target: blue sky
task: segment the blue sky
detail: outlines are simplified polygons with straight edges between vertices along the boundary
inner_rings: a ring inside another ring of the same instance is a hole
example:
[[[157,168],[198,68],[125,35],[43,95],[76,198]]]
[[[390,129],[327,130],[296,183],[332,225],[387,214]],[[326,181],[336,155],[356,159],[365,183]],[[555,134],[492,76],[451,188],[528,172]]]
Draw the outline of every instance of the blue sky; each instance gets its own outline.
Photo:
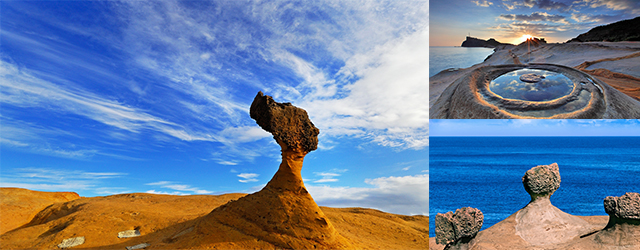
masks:
[[[435,0],[430,2],[431,14],[430,19],[430,46],[460,46],[469,33],[474,37],[485,39],[494,38],[501,42],[518,44],[523,41],[522,36],[526,34],[537,37],[543,37],[549,42],[564,42],[578,35],[598,26],[636,17],[640,15],[640,1],[636,0],[498,0]]]
[[[260,189],[274,175],[280,161],[279,147],[268,133],[259,128],[248,114],[249,105],[258,91],[306,109],[315,125],[320,129],[320,148],[306,156],[302,175],[309,190],[320,205],[373,207],[389,212],[408,214],[428,214],[428,106],[427,98],[428,32],[428,1],[137,1],[1,1],[0,6],[0,108],[1,186],[14,186],[46,191],[74,191],[85,197],[134,192],[181,194],[216,194],[232,192],[252,192]]]
[[[640,136],[640,120],[597,120],[593,119],[583,120],[578,119],[568,120],[547,120],[543,119],[537,120],[489,120],[475,119],[473,120],[431,120],[430,125],[430,136]]]

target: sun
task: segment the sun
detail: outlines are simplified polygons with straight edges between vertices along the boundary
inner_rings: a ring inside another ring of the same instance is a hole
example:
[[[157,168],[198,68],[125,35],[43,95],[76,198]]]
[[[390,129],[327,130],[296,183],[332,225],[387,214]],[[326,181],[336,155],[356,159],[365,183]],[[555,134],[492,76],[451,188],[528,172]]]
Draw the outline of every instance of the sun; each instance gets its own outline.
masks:
[[[521,38],[522,43],[523,42],[527,41],[527,39],[531,39],[532,37],[531,35],[527,34],[523,34]]]

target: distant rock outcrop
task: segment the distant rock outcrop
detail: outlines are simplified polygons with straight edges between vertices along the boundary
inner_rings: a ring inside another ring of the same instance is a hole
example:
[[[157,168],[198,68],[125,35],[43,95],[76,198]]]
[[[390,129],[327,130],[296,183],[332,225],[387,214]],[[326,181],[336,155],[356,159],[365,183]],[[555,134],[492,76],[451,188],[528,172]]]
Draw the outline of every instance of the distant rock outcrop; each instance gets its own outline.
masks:
[[[450,211],[444,214],[437,213],[436,218],[436,243],[450,246],[462,244],[465,244],[475,237],[483,225],[484,215],[478,208],[464,207],[463,208],[457,209],[455,213]]]
[[[296,107],[288,103],[279,103],[259,92],[251,105],[250,114],[262,128],[273,134],[275,140],[281,146],[282,156],[282,162],[277,172],[265,187],[260,191],[228,203],[213,210],[208,217],[244,233],[265,241],[282,248],[303,249],[315,248],[328,249],[342,249],[351,247],[349,242],[336,232],[332,224],[315,202],[305,187],[301,175],[304,156],[311,151],[317,149],[319,131],[309,119],[305,110]]]
[[[493,38],[487,39],[489,40],[484,40],[468,36],[467,36],[465,42],[464,40],[460,47],[481,47],[494,48],[501,45],[512,45],[514,44],[505,43],[501,43],[497,41]]]
[[[585,33],[578,35],[577,37],[570,40],[567,42],[597,42],[606,41],[610,42],[629,41],[640,41],[640,17],[636,17],[636,18],[624,20],[606,25],[596,27],[592,29]]]

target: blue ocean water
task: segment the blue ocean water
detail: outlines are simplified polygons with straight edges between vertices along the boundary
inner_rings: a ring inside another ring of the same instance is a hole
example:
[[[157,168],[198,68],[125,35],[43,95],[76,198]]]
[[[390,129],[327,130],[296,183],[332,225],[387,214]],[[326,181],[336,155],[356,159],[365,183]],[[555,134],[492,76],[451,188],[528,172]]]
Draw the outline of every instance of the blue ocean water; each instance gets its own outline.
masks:
[[[482,62],[489,55],[493,53],[493,49],[489,48],[476,48],[441,46],[429,46],[429,75],[430,77],[438,73],[443,70],[450,68],[466,68]]]
[[[470,206],[482,210],[485,219],[483,229],[485,229],[506,218],[526,205],[531,199],[522,186],[521,179],[525,172],[534,166],[558,163],[561,177],[561,186],[551,197],[551,203],[565,212],[576,215],[605,215],[603,201],[606,196],[620,196],[627,192],[640,192],[640,137],[431,137],[429,153],[430,161],[430,236],[435,236],[434,224],[436,214],[455,210],[461,207]]]

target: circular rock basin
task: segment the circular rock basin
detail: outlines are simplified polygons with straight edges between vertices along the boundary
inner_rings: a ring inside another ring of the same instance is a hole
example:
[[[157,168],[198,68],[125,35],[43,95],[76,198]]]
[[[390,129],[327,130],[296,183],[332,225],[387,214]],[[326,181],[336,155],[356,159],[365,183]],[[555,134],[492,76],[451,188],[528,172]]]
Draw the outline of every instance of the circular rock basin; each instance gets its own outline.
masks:
[[[567,66],[548,64],[510,64],[506,65],[488,65],[468,71],[461,75],[446,88],[434,103],[430,110],[430,119],[531,119],[536,118],[559,119],[621,119],[640,119],[640,102],[620,92],[586,73]]]
[[[560,73],[547,70],[537,69],[519,69],[504,74],[492,80],[489,85],[489,90],[503,98],[537,102],[553,100],[568,95],[574,89],[574,83],[568,77]]]

